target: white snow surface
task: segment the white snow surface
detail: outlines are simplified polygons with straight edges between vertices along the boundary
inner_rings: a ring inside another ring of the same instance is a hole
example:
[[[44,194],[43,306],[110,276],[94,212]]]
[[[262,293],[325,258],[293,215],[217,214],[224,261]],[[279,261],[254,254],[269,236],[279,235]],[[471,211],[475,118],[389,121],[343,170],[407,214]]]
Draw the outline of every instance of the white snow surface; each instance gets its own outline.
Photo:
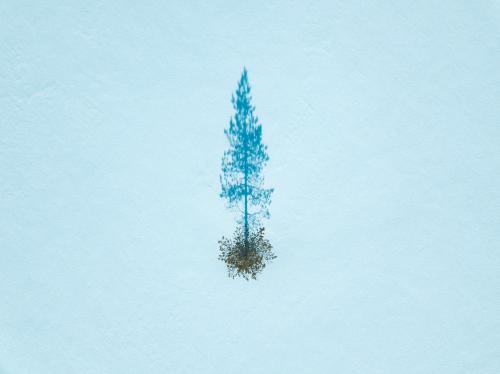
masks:
[[[499,1],[173,1],[42,1],[2,0],[0,10],[0,374],[212,373],[495,374],[500,372],[500,10]],[[233,232],[235,216],[218,196],[221,155],[228,145],[223,133],[232,113],[230,100],[244,65],[247,69],[270,160],[264,172],[267,186],[275,188],[266,230],[278,256],[257,281],[231,280],[218,258],[218,239]]]

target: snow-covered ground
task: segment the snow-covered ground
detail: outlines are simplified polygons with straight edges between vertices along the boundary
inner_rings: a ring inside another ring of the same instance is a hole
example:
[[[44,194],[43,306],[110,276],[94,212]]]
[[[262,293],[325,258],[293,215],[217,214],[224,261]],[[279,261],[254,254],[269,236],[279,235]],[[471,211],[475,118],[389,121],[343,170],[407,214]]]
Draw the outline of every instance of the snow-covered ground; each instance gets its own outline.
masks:
[[[0,10],[0,374],[212,373],[495,374],[500,372],[500,8],[498,1],[244,1],[38,1],[2,0]],[[230,280],[217,258],[219,237],[233,233],[234,217],[218,196],[221,155],[227,145],[223,132],[232,113],[230,101],[244,64],[247,68],[271,161],[265,170],[266,184],[275,190],[266,227],[278,257],[256,281]]]

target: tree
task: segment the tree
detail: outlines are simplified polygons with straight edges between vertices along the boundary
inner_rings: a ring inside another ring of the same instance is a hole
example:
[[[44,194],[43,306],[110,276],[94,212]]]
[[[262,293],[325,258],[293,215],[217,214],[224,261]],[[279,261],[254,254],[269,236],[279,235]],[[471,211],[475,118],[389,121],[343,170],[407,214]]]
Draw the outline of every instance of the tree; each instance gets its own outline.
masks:
[[[244,67],[235,95],[232,95],[232,104],[236,114],[230,118],[229,128],[224,131],[229,143],[230,148],[224,152],[222,160],[222,172],[220,176],[221,190],[220,197],[227,199],[228,207],[238,207],[242,215],[239,222],[243,227],[244,246],[242,246],[242,255],[248,254],[250,230],[263,218],[270,218],[268,207],[271,201],[272,188],[267,189],[263,187],[264,182],[262,174],[262,170],[269,159],[267,152],[267,146],[262,143],[262,127],[257,117],[254,113],[255,109],[251,102],[251,88],[249,84],[247,71]]]
[[[272,246],[266,238],[264,233],[265,229],[261,227],[257,230],[251,232],[248,238],[248,244],[245,244],[241,229],[239,226],[233,239],[228,239],[224,237],[219,241],[220,247],[220,252],[219,259],[226,263],[229,277],[233,278],[240,276],[247,280],[251,278],[255,280],[260,272],[266,267],[266,263],[270,262],[277,257],[272,250]],[[247,255],[242,256],[241,253],[247,247],[252,249],[247,251]]]

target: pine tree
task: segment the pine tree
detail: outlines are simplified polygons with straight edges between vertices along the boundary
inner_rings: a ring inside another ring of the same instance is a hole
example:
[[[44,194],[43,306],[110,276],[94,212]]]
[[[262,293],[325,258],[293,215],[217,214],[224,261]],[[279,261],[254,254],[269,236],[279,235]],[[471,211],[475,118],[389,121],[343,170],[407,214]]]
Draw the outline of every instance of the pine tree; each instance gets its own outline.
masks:
[[[250,230],[259,223],[261,217],[269,218],[269,212],[268,207],[271,201],[271,196],[273,189],[267,189],[263,187],[263,181],[262,170],[269,159],[267,152],[267,146],[262,143],[262,128],[258,118],[254,113],[255,109],[251,102],[251,88],[249,84],[247,71],[245,67],[236,91],[232,98],[232,103],[235,113],[229,123],[229,128],[224,131],[231,147],[224,154],[222,160],[222,173],[220,177],[222,191],[219,196],[228,200],[228,207],[239,207],[242,215],[239,223],[243,225],[244,247],[242,255],[246,255],[248,250]]]

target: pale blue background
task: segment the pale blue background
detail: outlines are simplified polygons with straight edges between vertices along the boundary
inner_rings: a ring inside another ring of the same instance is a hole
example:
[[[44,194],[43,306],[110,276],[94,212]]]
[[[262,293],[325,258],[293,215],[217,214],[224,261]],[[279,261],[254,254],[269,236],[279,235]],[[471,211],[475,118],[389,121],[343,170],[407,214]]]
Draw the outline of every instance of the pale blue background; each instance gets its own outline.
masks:
[[[210,373],[497,374],[500,370],[500,2],[496,1],[188,1],[38,1],[2,0],[0,4],[0,366],[1,374]],[[230,99],[244,64],[247,68],[271,160],[265,172],[268,185],[276,188],[267,229],[279,257],[256,283],[227,279],[223,264],[217,261],[217,239],[232,232],[235,217],[218,197],[220,160],[227,143],[222,132],[231,114]]]

